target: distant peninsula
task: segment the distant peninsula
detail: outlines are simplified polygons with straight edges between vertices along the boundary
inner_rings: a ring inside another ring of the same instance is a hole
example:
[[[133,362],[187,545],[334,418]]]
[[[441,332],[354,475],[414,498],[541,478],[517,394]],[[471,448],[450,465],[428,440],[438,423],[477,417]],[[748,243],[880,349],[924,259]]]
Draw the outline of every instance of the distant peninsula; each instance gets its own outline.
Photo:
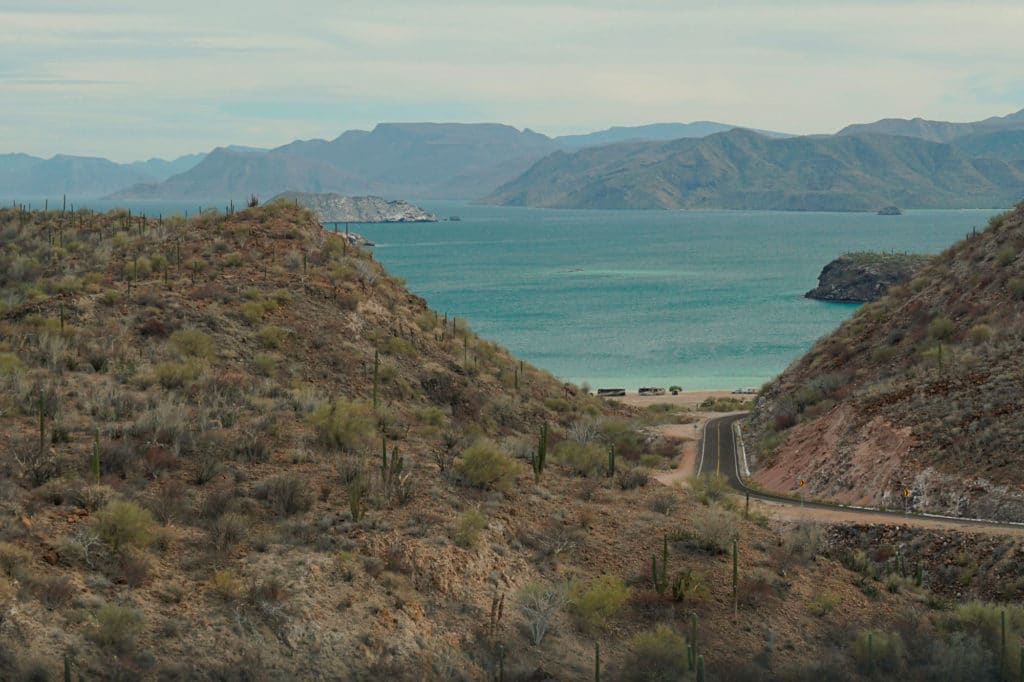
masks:
[[[286,192],[274,197],[297,201],[301,206],[313,212],[321,223],[408,223],[437,222],[437,217],[421,208],[403,201],[385,199],[375,196],[348,196],[332,193],[316,193]]]
[[[858,136],[771,138],[746,130],[736,129],[704,137],[650,142],[629,142],[550,154],[481,201],[495,205],[582,209],[719,209],[819,211],[874,211],[890,205],[911,209],[1005,207],[1018,201],[1024,188],[1024,165],[993,158],[977,158],[949,144],[891,135],[869,134]]]
[[[820,273],[818,286],[805,294],[806,298],[836,302],[868,302],[877,300],[883,296],[891,286],[909,281],[932,257],[926,255],[871,252],[856,252],[846,254],[828,263]]]

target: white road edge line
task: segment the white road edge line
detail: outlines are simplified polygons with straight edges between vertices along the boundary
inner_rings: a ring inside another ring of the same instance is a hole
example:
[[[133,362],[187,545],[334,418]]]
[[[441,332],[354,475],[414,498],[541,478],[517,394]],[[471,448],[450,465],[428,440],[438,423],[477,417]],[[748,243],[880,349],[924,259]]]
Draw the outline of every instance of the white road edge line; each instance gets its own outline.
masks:
[[[702,429],[701,440],[701,455],[696,474],[697,476],[701,475],[704,461],[704,457],[706,448],[707,427],[711,420],[705,423]]]

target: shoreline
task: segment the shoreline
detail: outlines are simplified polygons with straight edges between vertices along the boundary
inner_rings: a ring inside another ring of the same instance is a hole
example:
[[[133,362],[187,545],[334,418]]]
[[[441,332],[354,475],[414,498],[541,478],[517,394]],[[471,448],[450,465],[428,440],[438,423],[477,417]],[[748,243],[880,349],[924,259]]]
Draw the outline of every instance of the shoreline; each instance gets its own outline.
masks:
[[[623,404],[638,407],[645,407],[656,404],[667,404],[686,407],[695,407],[708,398],[734,397],[745,400],[753,398],[755,394],[735,394],[729,389],[692,389],[680,391],[677,396],[669,393],[662,395],[639,395],[636,390],[627,390],[626,396],[610,396],[602,399],[613,401],[617,401]]]

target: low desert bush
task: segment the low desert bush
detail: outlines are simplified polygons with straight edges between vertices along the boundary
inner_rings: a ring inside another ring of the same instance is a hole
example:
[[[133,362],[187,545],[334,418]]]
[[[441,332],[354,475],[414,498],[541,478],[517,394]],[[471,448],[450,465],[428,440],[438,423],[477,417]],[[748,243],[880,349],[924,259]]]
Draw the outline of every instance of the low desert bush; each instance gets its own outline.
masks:
[[[470,508],[461,514],[456,524],[454,539],[457,545],[464,548],[475,548],[478,544],[481,531],[485,529],[487,525],[487,519],[477,508]]]
[[[880,672],[888,675],[892,675],[901,669],[904,663],[905,650],[903,642],[899,634],[879,630],[861,629],[857,634],[850,647],[850,654],[860,671],[865,674],[872,675]]]
[[[637,466],[618,470],[616,474],[616,482],[622,490],[630,490],[639,487],[646,486],[650,479],[650,475],[648,471],[642,467]]]
[[[104,605],[95,615],[95,627],[89,634],[89,638],[101,647],[108,648],[122,653],[130,651],[134,646],[143,629],[144,622],[143,615],[139,610],[129,607],[113,605]]]
[[[709,505],[723,498],[728,494],[729,490],[728,482],[726,477],[720,474],[711,474],[707,475],[700,475],[689,477],[689,483],[690,487],[698,501],[705,505]]]
[[[332,402],[324,402],[317,406],[306,420],[313,426],[318,439],[323,445],[351,453],[363,453],[372,449],[376,439],[376,414],[369,403],[339,399]]]
[[[168,390],[181,388],[195,380],[202,368],[195,361],[175,362],[161,362],[154,368],[154,376],[161,387]]]
[[[92,516],[93,526],[98,536],[116,551],[124,547],[145,547],[152,539],[153,518],[149,511],[130,501],[122,500],[113,500]]]
[[[574,474],[586,477],[595,477],[604,475],[607,471],[609,458],[606,450],[596,443],[588,443],[571,440],[566,440],[558,444],[553,454],[553,461],[568,466]]]
[[[515,601],[525,621],[530,634],[532,643],[536,646],[540,645],[549,628],[551,621],[563,607],[568,595],[567,585],[560,583],[551,584],[539,581],[534,581],[524,585],[516,594]]]
[[[281,516],[288,516],[310,510],[313,501],[307,482],[297,475],[283,474],[261,482],[255,487],[254,496],[258,499],[263,499],[268,501],[273,509]]]
[[[262,326],[259,332],[259,340],[262,345],[270,349],[277,349],[281,348],[288,334],[288,330],[281,327],[270,325]]]
[[[464,482],[475,487],[498,490],[504,492],[508,491],[514,486],[518,465],[500,447],[488,439],[479,439],[464,451],[454,470]]]
[[[243,588],[242,584],[238,576],[233,570],[227,569],[223,569],[215,572],[210,581],[210,587],[214,594],[225,601],[234,601],[242,594]]]
[[[628,656],[618,678],[630,682],[670,682],[683,679],[688,672],[687,640],[667,625],[659,624],[654,629],[641,632],[633,638]]]
[[[730,550],[733,540],[738,539],[738,526],[736,516],[731,512],[721,509],[713,508],[694,518],[694,525],[697,539],[703,549],[720,553],[725,553]]]
[[[587,583],[575,583],[570,589],[569,608],[579,628],[586,633],[593,634],[604,630],[612,618],[616,616],[630,597],[630,588],[626,586],[622,579],[616,576],[602,575]]]
[[[170,346],[183,356],[205,359],[212,355],[213,345],[210,336],[198,329],[192,328],[177,330],[170,336],[169,341]]]

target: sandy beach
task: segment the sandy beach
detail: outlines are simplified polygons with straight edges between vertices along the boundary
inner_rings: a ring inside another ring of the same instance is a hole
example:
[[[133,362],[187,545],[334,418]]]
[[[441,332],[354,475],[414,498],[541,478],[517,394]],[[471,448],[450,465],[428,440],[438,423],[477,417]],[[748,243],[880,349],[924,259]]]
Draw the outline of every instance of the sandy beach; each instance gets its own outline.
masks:
[[[751,399],[752,395],[735,395],[729,390],[722,389],[716,390],[698,390],[683,390],[677,395],[668,394],[657,396],[640,395],[635,391],[627,391],[626,396],[612,397],[607,399],[617,401],[623,404],[642,408],[655,404],[668,404],[683,407],[696,407],[707,398],[734,397],[744,400]]]

